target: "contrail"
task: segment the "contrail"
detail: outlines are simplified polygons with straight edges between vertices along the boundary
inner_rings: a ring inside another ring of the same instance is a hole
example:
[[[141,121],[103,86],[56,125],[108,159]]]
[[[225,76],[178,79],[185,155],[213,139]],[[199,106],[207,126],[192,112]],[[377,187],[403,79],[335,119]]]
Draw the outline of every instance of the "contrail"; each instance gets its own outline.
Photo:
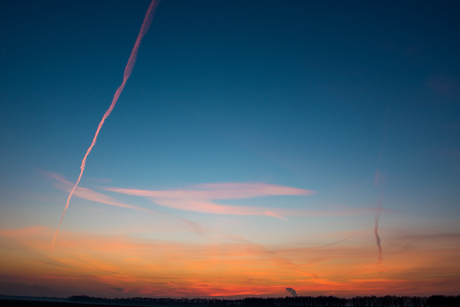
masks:
[[[110,114],[114,107],[120,95],[123,90],[126,83],[130,76],[135,64],[138,52],[139,47],[143,37],[146,33],[151,25],[154,13],[156,8],[161,0],[152,0],[147,11],[142,24],[140,31],[136,40],[127,64],[124,71],[123,79],[122,83],[117,90],[113,98],[111,105],[105,113],[102,119],[99,124],[91,144],[86,153],[82,161],[80,169],[81,169],[79,176],[67,199],[67,203],[55,234],[52,244],[51,251],[53,250],[54,244],[61,224],[64,217],[69,204],[71,198],[80,181],[86,165],[86,160],[88,156],[95,144],[99,133],[106,119]]]
[[[378,264],[382,264],[382,251],[381,242],[378,231],[379,225],[379,220],[381,216],[383,200],[385,192],[385,178],[386,172],[388,168],[388,164],[382,175],[380,172],[380,168],[377,169],[375,175],[374,180],[374,184],[377,189],[380,190],[380,193],[376,208],[375,217],[374,233],[378,250]],[[387,141],[388,118],[391,110],[389,105],[385,116],[385,124],[383,130],[382,139],[379,153],[378,158],[380,164],[383,157],[384,148],[385,148]]]
[[[382,206],[385,193],[385,177],[388,166],[387,167],[384,171],[383,174],[380,174],[380,170],[378,168],[375,175],[375,179],[374,184],[375,182],[376,187],[380,189],[380,195],[377,204],[375,216],[375,220],[374,231],[376,242],[378,249],[378,264],[382,264],[382,253],[381,242],[378,231],[379,224],[379,220],[381,216],[382,210]]]
[[[379,253],[378,256],[378,263],[379,265],[382,261],[382,250],[380,242],[381,242],[378,232],[379,220],[381,215],[382,207],[382,200],[380,197],[376,211],[375,220],[374,232]]]

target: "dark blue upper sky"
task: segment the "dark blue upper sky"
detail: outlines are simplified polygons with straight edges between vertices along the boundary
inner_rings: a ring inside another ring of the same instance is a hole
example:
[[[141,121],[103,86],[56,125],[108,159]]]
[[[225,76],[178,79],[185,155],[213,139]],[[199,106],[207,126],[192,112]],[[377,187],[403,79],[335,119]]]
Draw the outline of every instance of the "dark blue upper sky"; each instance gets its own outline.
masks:
[[[458,202],[460,177],[460,39],[459,2],[453,1],[196,1],[163,0],[157,9],[151,29],[143,40],[135,68],[118,103],[102,130],[97,145],[88,160],[88,176],[112,178],[117,185],[170,187],[174,185],[219,181],[268,181],[322,191],[322,197],[347,199],[345,203],[363,205],[372,197],[355,200],[356,195],[341,195],[350,182],[372,181],[376,169],[388,168],[388,192],[398,204],[406,202],[444,203],[451,208]],[[72,180],[77,176],[78,166],[100,120],[121,81],[124,69],[149,1],[10,1],[2,4],[0,19],[1,37],[0,182],[3,195],[23,189],[25,182],[32,188],[35,170],[55,171]]]

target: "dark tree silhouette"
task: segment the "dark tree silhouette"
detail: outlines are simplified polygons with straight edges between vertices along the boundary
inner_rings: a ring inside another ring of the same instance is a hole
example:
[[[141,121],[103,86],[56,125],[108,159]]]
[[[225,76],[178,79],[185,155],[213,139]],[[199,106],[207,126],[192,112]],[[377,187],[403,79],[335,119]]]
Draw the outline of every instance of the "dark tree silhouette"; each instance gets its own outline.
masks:
[[[68,300],[73,302],[90,303],[99,303],[125,305],[130,305],[172,307],[452,307],[460,307],[460,296],[432,296],[428,298],[424,297],[414,297],[404,296],[400,297],[394,296],[385,296],[381,297],[373,296],[355,297],[348,299],[331,296],[322,296],[314,297],[308,296],[277,298],[254,298],[256,297],[235,300],[198,298],[191,299],[183,298],[141,298],[141,297],[114,299],[96,298],[85,296],[72,296]]]

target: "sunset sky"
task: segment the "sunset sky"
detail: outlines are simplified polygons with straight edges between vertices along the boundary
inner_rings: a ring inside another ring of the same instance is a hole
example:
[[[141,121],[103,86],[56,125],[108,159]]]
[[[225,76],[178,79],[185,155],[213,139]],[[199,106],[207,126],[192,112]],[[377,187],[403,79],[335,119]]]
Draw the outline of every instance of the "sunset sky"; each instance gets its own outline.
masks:
[[[161,0],[154,14],[153,21],[140,46],[135,66],[110,116],[105,121],[59,229],[53,249],[52,243],[70,191],[80,175],[80,166],[100,122],[123,79],[125,69],[148,8],[150,0],[26,1],[3,1],[0,12],[0,295],[57,296],[86,295],[104,297],[282,297],[291,295],[285,288],[293,288],[300,295],[456,295],[460,292],[460,1],[427,1]]]

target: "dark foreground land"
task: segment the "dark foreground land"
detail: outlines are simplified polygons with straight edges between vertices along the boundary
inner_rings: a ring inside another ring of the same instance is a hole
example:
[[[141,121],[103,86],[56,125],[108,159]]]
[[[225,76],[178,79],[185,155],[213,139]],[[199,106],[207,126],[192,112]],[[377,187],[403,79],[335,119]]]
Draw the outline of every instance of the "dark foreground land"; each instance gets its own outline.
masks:
[[[63,299],[61,300],[42,299],[38,298],[24,299],[18,298],[10,299],[0,298],[0,306],[3,307],[17,307],[15,306],[22,307],[48,307],[46,306],[55,307],[80,307],[78,306],[87,307],[98,307],[105,306],[109,307],[114,306],[120,307],[120,304],[111,304],[89,303],[85,303],[71,302]]]
[[[388,307],[460,307],[460,296],[405,297],[390,296],[378,297],[373,296],[365,297],[356,297],[347,299],[330,296],[309,297],[261,298],[249,298],[232,300],[220,299],[187,299],[165,298],[143,298],[139,297],[131,298],[113,299],[99,298],[84,296],[74,296],[66,298],[10,297],[0,295],[0,306],[37,307],[47,306],[54,307],[99,307],[122,306],[146,306],[169,307]]]

